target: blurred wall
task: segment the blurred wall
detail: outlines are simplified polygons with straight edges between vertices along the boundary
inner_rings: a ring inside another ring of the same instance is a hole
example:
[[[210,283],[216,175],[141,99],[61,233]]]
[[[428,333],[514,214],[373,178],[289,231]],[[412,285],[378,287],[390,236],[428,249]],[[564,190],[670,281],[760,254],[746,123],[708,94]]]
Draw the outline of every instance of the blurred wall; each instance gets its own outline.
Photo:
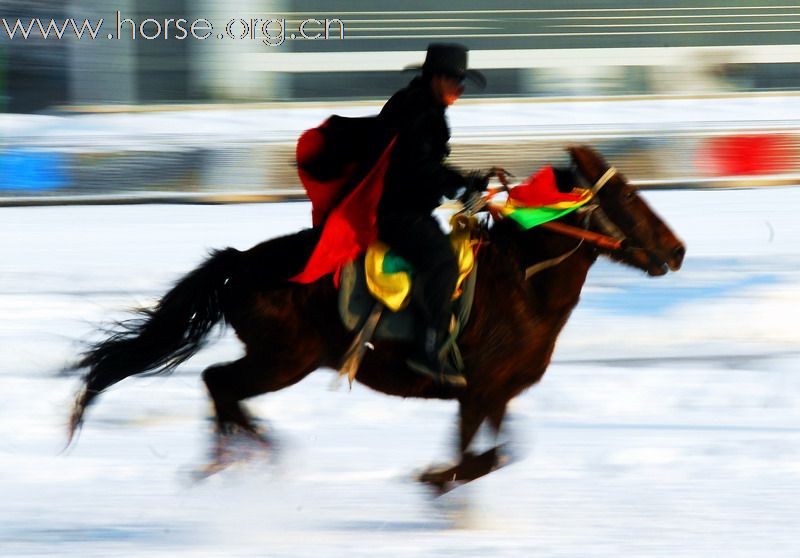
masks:
[[[79,104],[102,103],[112,102],[119,103],[136,103],[139,99],[137,67],[140,59],[139,44],[132,41],[113,40],[99,43],[95,41],[81,40],[67,40],[70,87],[70,102]],[[67,11],[71,17],[82,19],[87,18],[93,21],[103,18],[109,22],[114,21],[114,13],[117,8],[124,13],[134,13],[136,0],[115,0],[114,4],[101,0],[72,0]]]
[[[3,88],[0,93],[4,110],[11,112],[31,112],[55,104],[65,103],[70,100],[69,89],[69,60],[67,44],[63,42],[38,40],[34,38],[25,41],[9,39],[4,28],[0,27],[0,70],[4,74],[0,82]],[[16,0],[0,0],[0,16],[10,22],[18,18],[28,19],[34,17],[63,18],[65,13],[64,3],[47,0],[35,0],[23,2]]]
[[[471,64],[484,70],[490,80],[484,96],[557,96],[785,90],[800,89],[800,10],[779,1],[721,3],[717,1],[657,0],[645,5],[628,0],[541,1],[503,0],[452,0],[445,5],[419,0],[369,5],[353,0],[233,0],[223,3],[210,0],[69,0],[0,0],[0,15],[10,23],[19,18],[106,20],[97,40],[77,39],[68,32],[63,39],[11,39],[0,27],[0,54],[5,111],[33,112],[64,104],[115,104],[169,102],[376,99],[386,97],[410,77],[397,70],[420,61],[427,43],[455,39],[471,47]],[[215,24],[214,36],[206,40],[171,38],[108,40],[107,32],[116,32],[116,12],[139,23],[150,17],[160,22],[167,18],[207,19]],[[279,46],[267,46],[257,39],[216,39],[228,19],[286,18],[287,39]],[[339,18],[344,24],[344,40],[291,40],[288,36],[304,18]]]

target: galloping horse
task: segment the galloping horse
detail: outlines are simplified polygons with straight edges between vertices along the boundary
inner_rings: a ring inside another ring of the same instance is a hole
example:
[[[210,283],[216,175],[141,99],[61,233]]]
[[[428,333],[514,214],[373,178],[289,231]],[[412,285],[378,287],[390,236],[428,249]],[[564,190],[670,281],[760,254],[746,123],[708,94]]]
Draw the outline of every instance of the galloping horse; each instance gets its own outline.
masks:
[[[560,219],[564,223],[618,238],[618,248],[609,249],[538,227],[525,231],[510,219],[500,220],[485,231],[486,241],[478,253],[478,273],[471,316],[458,340],[469,385],[461,391],[413,374],[404,363],[411,344],[398,341],[376,341],[362,362],[356,380],[377,391],[405,397],[457,399],[460,405],[458,465],[443,471],[430,471],[423,479],[443,491],[452,487],[451,481],[468,481],[487,473],[499,464],[497,447],[477,457],[469,449],[472,439],[485,420],[496,435],[500,431],[509,401],[541,379],[549,364],[556,340],[577,302],[589,270],[600,254],[655,276],[680,268],[685,252],[684,245],[614,169],[589,147],[570,147],[575,179],[594,187],[593,207],[579,215],[574,212]],[[230,433],[242,432],[261,437],[240,401],[290,386],[321,367],[338,368],[355,335],[343,326],[337,307],[338,293],[329,275],[308,286],[287,281],[302,269],[319,236],[319,229],[309,229],[267,241],[243,252],[230,248],[214,253],[206,262],[179,281],[153,309],[142,310],[143,318],[122,322],[119,332],[93,346],[74,367],[88,368],[70,420],[70,438],[81,424],[85,410],[103,390],[131,375],[171,370],[199,350],[207,333],[221,319],[230,324],[246,347],[246,356],[233,362],[213,365],[202,374],[215,408],[219,448]]]

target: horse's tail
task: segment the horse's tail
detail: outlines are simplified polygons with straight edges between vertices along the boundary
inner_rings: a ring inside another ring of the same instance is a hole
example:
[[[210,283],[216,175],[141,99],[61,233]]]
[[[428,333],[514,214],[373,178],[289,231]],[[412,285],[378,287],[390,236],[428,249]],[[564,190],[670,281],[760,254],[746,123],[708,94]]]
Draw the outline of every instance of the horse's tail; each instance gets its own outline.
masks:
[[[203,345],[204,339],[215,324],[223,318],[221,292],[241,253],[232,247],[212,253],[209,259],[182,279],[151,309],[138,309],[141,317],[120,322],[116,330],[106,339],[92,346],[73,367],[73,369],[89,368],[84,378],[85,384],[74,405],[69,427],[70,439],[81,424],[84,412],[98,394],[110,386],[130,376],[145,373],[168,373],[196,353]]]

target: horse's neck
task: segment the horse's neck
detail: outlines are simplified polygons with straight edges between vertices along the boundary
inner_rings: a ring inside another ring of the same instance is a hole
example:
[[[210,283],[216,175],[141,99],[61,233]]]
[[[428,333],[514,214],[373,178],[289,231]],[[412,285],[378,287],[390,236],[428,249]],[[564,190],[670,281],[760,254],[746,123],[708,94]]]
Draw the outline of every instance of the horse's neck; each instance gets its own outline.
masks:
[[[526,238],[519,246],[520,267],[534,273],[525,282],[528,307],[539,322],[550,321],[559,331],[572,310],[577,304],[589,270],[596,258],[595,251],[583,242],[562,235],[544,230],[538,230]]]
[[[577,303],[589,270],[596,258],[595,250],[584,244],[579,246],[576,240],[545,231],[521,233],[503,228],[495,239],[498,245],[486,254],[485,262],[501,275],[514,276],[504,288],[511,292],[524,293],[525,303],[529,314],[538,322],[545,321],[563,322]],[[528,279],[524,279],[518,272],[538,268],[541,264],[545,266]]]
[[[530,304],[540,319],[565,320],[568,315],[577,304],[591,266],[595,260],[594,252],[582,246],[563,261],[530,277],[526,282],[526,287]]]
[[[525,267],[568,253],[577,244],[565,238],[553,239],[536,234],[525,239],[525,244],[530,250],[520,249],[520,237],[503,236],[502,231],[495,238],[496,242],[486,248],[481,259],[475,305],[469,327],[476,330],[475,339],[485,340],[487,328],[507,328],[495,338],[512,340],[513,350],[520,358],[520,369],[514,373],[519,375],[520,386],[527,386],[538,381],[550,362],[557,339],[578,300],[589,270],[596,257],[592,250],[582,246],[556,265],[543,269],[528,279],[523,278]]]

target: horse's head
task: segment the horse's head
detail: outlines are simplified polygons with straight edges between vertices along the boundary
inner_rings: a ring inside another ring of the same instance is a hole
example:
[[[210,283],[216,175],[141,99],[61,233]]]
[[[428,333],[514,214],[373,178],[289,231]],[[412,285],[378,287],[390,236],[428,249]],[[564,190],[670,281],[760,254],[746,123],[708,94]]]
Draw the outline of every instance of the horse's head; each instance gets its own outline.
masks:
[[[580,175],[595,192],[595,206],[587,209],[590,229],[624,240],[622,248],[608,253],[612,258],[645,271],[652,276],[664,275],[669,270],[677,271],[681,266],[686,250],[684,245],[661,219],[627,182],[624,176],[608,165],[598,153],[588,146],[577,146],[568,149]]]

